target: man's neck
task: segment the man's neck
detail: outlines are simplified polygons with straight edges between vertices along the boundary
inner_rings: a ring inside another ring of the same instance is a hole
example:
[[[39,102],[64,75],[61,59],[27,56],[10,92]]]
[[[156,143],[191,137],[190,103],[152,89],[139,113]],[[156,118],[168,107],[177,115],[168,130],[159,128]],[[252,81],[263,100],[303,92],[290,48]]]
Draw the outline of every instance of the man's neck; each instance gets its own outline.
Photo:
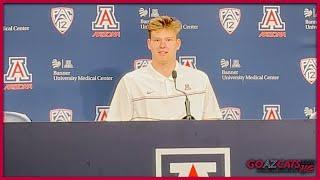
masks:
[[[152,61],[151,64],[154,69],[161,74],[166,77],[170,77],[172,73],[172,72],[175,68],[176,64],[176,60],[171,61],[166,63],[160,63],[156,61]]]

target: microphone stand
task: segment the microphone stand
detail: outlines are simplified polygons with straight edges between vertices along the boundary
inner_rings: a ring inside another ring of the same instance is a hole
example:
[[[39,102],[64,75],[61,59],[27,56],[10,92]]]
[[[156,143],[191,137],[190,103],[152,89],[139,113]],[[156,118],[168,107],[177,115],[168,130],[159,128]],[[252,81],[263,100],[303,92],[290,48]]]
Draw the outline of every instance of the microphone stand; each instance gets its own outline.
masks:
[[[177,90],[176,84],[177,72],[174,70],[173,69],[172,76],[174,80],[175,89],[180,92],[184,94],[186,98],[185,100],[186,116],[185,116],[181,119],[191,120],[195,120],[195,118],[191,115],[190,106],[190,102],[186,93],[185,92],[178,89]]]
[[[195,118],[191,115],[190,108],[190,102],[186,94],[185,95],[186,97],[185,102],[186,112],[186,116],[182,118],[185,119],[190,120],[194,120]]]

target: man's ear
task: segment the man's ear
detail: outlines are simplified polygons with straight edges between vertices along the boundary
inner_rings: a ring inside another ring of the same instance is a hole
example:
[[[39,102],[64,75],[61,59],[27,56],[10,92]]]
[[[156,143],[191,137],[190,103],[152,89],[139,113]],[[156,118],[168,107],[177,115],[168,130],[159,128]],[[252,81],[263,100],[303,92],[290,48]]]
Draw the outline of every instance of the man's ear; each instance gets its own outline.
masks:
[[[150,51],[151,49],[151,39],[149,37],[147,40],[147,46]]]
[[[182,42],[180,38],[178,39],[177,40],[177,50],[179,50],[181,46]]]

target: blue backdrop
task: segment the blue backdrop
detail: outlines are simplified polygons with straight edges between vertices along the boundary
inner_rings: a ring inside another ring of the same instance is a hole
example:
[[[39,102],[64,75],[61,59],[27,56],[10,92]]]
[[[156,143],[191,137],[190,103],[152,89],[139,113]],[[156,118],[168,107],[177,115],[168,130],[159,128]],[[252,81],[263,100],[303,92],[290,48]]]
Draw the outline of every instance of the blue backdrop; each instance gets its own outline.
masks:
[[[145,65],[151,56],[146,46],[147,34],[145,28],[150,18],[162,15],[169,15],[178,18],[183,24],[181,35],[182,47],[178,52],[177,59],[181,64],[202,70],[208,74],[218,99],[224,119],[305,119],[315,110],[316,92],[316,6],[309,4],[284,4],[278,5],[256,4],[252,5],[212,4],[134,4],[130,5],[120,4],[111,5],[79,4],[60,5],[48,4],[37,5],[5,4],[4,33],[4,83],[5,95],[4,110],[25,113],[33,121],[104,121],[116,84],[125,73]]]

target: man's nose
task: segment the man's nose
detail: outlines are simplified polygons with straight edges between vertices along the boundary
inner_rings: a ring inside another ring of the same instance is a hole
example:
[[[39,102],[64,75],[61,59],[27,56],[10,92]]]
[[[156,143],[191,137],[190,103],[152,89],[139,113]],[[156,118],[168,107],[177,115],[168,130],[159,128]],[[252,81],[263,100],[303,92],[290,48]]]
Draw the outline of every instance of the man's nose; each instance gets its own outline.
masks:
[[[161,40],[160,43],[160,48],[165,48],[166,46],[166,42],[163,40]]]

